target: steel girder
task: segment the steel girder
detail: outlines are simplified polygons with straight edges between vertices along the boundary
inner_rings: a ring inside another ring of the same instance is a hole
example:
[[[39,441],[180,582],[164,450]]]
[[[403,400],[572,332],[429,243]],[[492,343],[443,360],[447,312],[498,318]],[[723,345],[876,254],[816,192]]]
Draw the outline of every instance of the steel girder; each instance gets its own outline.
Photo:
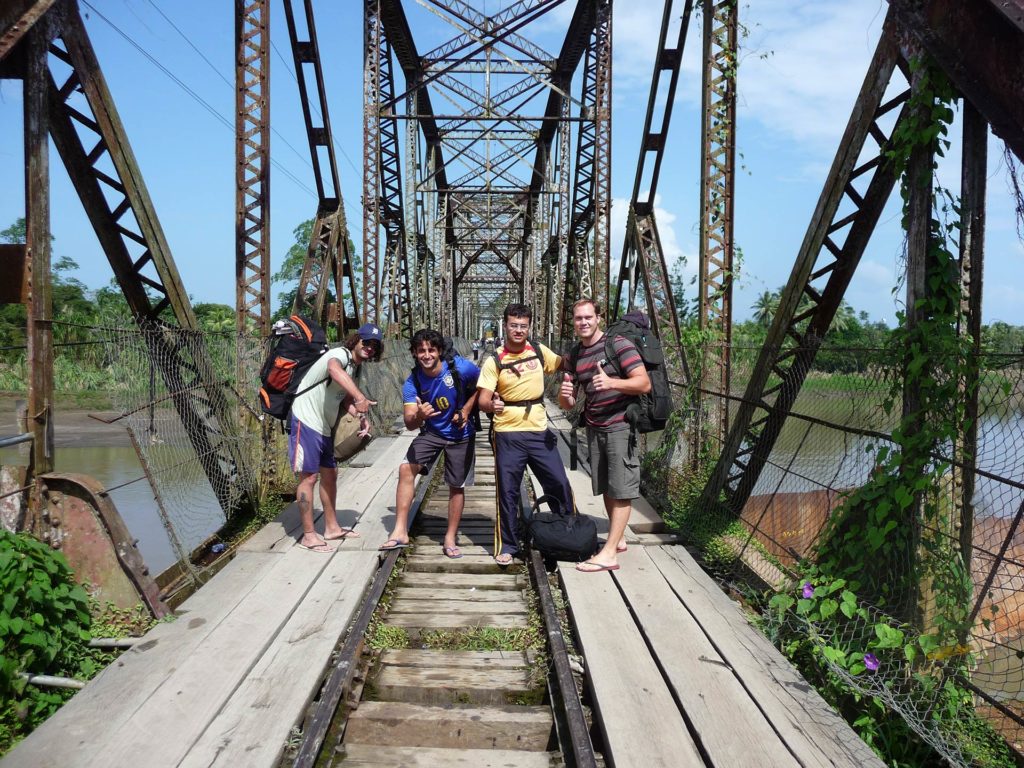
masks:
[[[588,297],[607,307],[609,275],[610,176],[611,124],[611,0],[599,0],[595,4],[594,19],[584,63],[581,117],[577,142],[571,225],[569,236],[569,250],[563,295],[561,332],[564,339],[573,338],[571,306],[577,298]]]
[[[461,0],[428,0],[421,4],[455,30],[454,36],[420,57],[399,0],[379,0],[367,4],[369,25],[376,24],[404,73],[405,91],[388,90],[380,51],[368,65],[364,84],[367,97],[390,122],[412,121],[405,139],[404,217],[407,273],[412,281],[411,302],[421,314],[428,308],[427,287],[435,285],[445,305],[428,314],[453,332],[492,313],[495,300],[524,299],[545,308],[561,299],[562,285],[552,283],[552,271],[563,269],[560,263],[543,264],[554,246],[556,259],[565,259],[570,221],[567,198],[568,180],[568,121],[595,124],[595,147],[606,148],[610,119],[610,1],[578,3],[560,55],[556,58],[528,39],[525,28],[565,0],[520,0],[489,16]],[[596,202],[588,200],[602,215],[592,234],[606,244],[610,205],[608,153],[605,148],[590,164]],[[578,117],[568,117],[569,89],[572,76],[589,45],[592,49],[590,84],[586,87],[594,106]],[[384,155],[369,130],[371,114],[367,121],[367,155]],[[364,186],[382,172],[371,160],[364,165]],[[452,106],[441,123],[433,107],[439,98]],[[461,75],[480,72],[486,76],[483,90]],[[368,267],[373,268],[374,243],[364,248]],[[548,91],[547,109],[532,106]],[[561,138],[554,153],[551,144],[555,135]],[[441,262],[431,267],[435,253]]]
[[[285,0],[284,6],[296,77],[318,197],[318,206],[310,243],[296,293],[294,309],[312,314],[326,328],[329,317],[328,295],[332,282],[337,304],[336,322],[340,339],[359,325],[359,302],[356,290],[354,264],[335,153],[312,4],[312,0],[301,0],[306,32],[305,39],[300,39],[299,30],[295,20],[297,0]],[[312,90],[306,79],[307,65],[313,75]],[[322,160],[325,155],[326,169]]]
[[[56,0],[8,0],[0,9],[0,60],[4,59],[32,26],[42,18],[51,7],[55,4]]]
[[[54,42],[50,45],[50,78],[48,94],[51,136],[107,256],[133,316],[145,329],[164,327],[178,331],[198,331],[196,320],[138,167],[77,8],[73,0],[66,0],[52,8],[47,18],[53,23]],[[201,344],[192,345],[192,351],[175,342],[176,334],[150,333],[143,334],[200,462],[223,509],[228,510],[234,499],[229,490],[240,485],[246,463],[235,441],[230,440],[231,421],[226,392]],[[242,488],[247,501],[252,502],[249,488]]]
[[[684,0],[682,17],[674,47],[667,47],[669,26],[675,15],[672,0],[667,0],[664,9],[641,146],[630,206],[614,306],[609,308],[609,315],[614,317],[625,300],[626,308],[633,309],[636,305],[636,294],[642,285],[647,312],[651,319],[653,333],[661,339],[670,380],[686,386],[691,382],[675,304],[669,279],[669,271],[661,245],[654,213],[654,204],[682,59],[692,8],[692,0]],[[661,78],[664,74],[669,77],[663,103],[659,98]],[[660,120],[655,119],[660,109]],[[646,180],[647,189],[641,189]]]
[[[896,181],[895,171],[884,159],[889,138],[901,123],[909,90],[883,103],[884,94],[900,58],[889,18],[877,48],[776,313],[712,475],[703,491],[702,502],[713,506],[723,492],[730,509],[738,515],[756,483],[804,381]],[[887,135],[879,121],[896,109],[902,110]],[[878,146],[862,164],[856,164],[870,136]],[[799,310],[802,301],[806,301],[806,309]]]
[[[1006,141],[1018,158],[1024,159],[1024,74],[1024,0],[977,0],[970,2],[955,0],[888,0],[901,28],[907,30],[937,62],[968,101],[972,103],[991,126],[993,133]]]
[[[236,330],[241,335],[255,333],[262,337],[268,333],[270,314],[270,261],[269,246],[270,150],[269,127],[270,118],[269,61],[269,0],[235,0],[235,38],[236,218],[235,225],[236,267]]]
[[[386,31],[382,12],[385,5],[394,5],[381,0],[365,0],[364,94],[364,263],[368,268],[364,269],[363,301],[369,315],[391,335],[403,333],[411,337],[413,320],[410,291],[409,268],[402,195],[401,153],[394,108],[395,92],[392,64],[390,29]],[[383,260],[378,267],[379,227],[384,227],[385,241]]]
[[[710,436],[719,446],[724,443],[728,427],[728,405],[726,399],[729,393],[734,248],[733,235],[736,106],[738,0],[703,0],[703,19],[702,159],[701,178],[702,198],[699,277],[699,328],[713,332],[714,341],[705,343],[701,372],[702,391],[713,393],[699,398],[697,434]]]

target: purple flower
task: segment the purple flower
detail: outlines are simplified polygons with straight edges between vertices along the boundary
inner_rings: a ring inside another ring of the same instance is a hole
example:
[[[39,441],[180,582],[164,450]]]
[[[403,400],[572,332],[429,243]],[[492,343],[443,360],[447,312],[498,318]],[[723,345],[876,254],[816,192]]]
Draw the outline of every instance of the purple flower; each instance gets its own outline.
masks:
[[[880,666],[880,661],[873,653],[866,653],[863,658],[864,664],[867,670],[874,672],[878,670]]]
[[[808,599],[813,598],[815,590],[813,585],[809,582],[804,582],[802,589],[802,594],[803,598]]]

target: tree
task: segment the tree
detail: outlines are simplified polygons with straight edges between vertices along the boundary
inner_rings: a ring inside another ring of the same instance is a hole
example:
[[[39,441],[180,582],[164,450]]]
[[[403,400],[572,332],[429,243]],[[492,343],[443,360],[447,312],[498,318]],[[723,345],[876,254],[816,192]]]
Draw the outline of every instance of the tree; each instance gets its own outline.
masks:
[[[273,315],[273,319],[280,319],[288,316],[292,310],[312,236],[314,220],[310,219],[299,224],[293,231],[295,242],[291,245],[279,270],[271,278],[274,283],[283,283],[291,286],[278,294],[278,307]],[[361,265],[353,241],[349,238],[349,251],[353,259],[353,270],[357,275]],[[332,302],[336,300],[335,294],[328,288],[328,301]],[[345,286],[346,291],[344,295],[348,299],[347,286]]]
[[[764,290],[751,307],[754,311],[753,320],[760,326],[764,328],[770,327],[772,320],[778,309],[780,297],[778,293],[767,290]]]

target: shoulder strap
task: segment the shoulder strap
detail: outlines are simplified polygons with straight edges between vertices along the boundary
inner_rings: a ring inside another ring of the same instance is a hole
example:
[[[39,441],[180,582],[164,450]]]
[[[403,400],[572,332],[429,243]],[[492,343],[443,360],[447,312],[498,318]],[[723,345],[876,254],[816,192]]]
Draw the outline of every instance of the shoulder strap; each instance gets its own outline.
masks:
[[[569,354],[572,360],[573,368],[571,372],[575,377],[578,367],[578,362],[580,354],[582,350],[582,342],[577,341],[570,350]]]
[[[623,372],[614,344],[614,340],[619,334],[612,335],[606,333],[604,342],[605,358],[605,363],[610,364],[614,366],[616,377],[623,378]]]

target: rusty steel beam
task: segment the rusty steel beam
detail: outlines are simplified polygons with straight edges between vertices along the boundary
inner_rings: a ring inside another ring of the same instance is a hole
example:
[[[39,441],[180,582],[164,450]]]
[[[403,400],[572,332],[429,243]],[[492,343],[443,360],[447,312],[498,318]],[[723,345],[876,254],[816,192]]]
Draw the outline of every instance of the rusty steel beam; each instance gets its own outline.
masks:
[[[713,332],[714,340],[705,344],[701,373],[702,390],[713,394],[699,397],[697,439],[709,438],[719,445],[724,444],[728,429],[728,404],[726,398],[729,394],[734,250],[733,238],[736,120],[736,93],[738,10],[738,0],[703,0],[702,156],[701,179],[702,199],[700,233],[698,319],[700,330]]]
[[[896,181],[895,171],[884,159],[889,137],[878,122],[907,102],[908,90],[886,102],[882,101],[899,58],[890,17],[879,42],[772,323],[714,469],[702,495],[702,503],[714,507],[723,492],[733,514],[739,514],[756,483],[796,399]],[[859,166],[857,162],[869,136],[879,145]],[[844,201],[854,212],[840,215],[839,210]],[[904,121],[902,109],[891,131],[895,131]],[[808,308],[798,310],[803,301]]]
[[[56,0],[6,0],[0,6],[0,60],[4,59],[24,36],[44,15],[55,4]]]
[[[311,0],[302,0],[302,11],[306,33],[302,38],[296,20],[296,0],[284,0],[286,22],[318,198],[318,206],[314,224],[315,237],[311,240],[299,282],[294,307],[296,311],[312,312],[323,326],[327,327],[330,308],[327,300],[333,277],[337,307],[336,321],[340,339],[359,324],[359,301],[355,291],[354,262],[337,165],[313,10]],[[312,92],[307,81],[307,66],[313,74]],[[326,169],[321,155],[326,155]]]
[[[33,479],[52,471],[54,466],[53,419],[53,351],[50,221],[49,146],[50,105],[48,101],[47,49],[50,30],[46,19],[33,25],[24,38],[25,75],[24,82],[24,136],[25,158],[26,244],[29,271],[27,312],[28,426],[33,437],[29,473]],[[38,534],[42,521],[38,516],[43,509],[42,486],[33,481],[28,529]]]
[[[50,76],[46,91],[49,102],[51,136],[101,244],[134,318],[144,330],[143,334],[199,460],[224,511],[229,510],[234,500],[231,489],[245,476],[246,461],[230,434],[232,421],[226,393],[201,343],[191,352],[173,341],[173,333],[161,334],[153,329],[166,327],[199,332],[196,319],[110,93],[75,4],[67,2],[51,49]],[[71,105],[70,98],[79,91],[84,95],[88,114]],[[243,495],[252,504],[247,487]],[[110,164],[113,174],[101,169]]]
[[[1020,160],[1024,160],[1024,66],[1024,0],[975,0],[971,3],[960,0],[888,0],[902,28],[907,30],[939,64],[966,99],[972,103],[989,123],[994,134],[1003,139]]]
[[[673,47],[668,46],[668,29],[677,12],[672,0],[666,0],[664,8],[634,186],[627,219],[627,225],[614,306],[609,308],[609,316],[614,317],[625,298],[628,309],[634,308],[638,289],[642,283],[647,311],[651,319],[653,333],[661,339],[666,359],[666,369],[671,380],[688,386],[690,378],[676,307],[669,278],[669,271],[661,244],[654,212],[654,204],[691,13],[693,0],[683,2],[680,26]],[[660,98],[662,76],[669,78],[664,99]]]
[[[238,334],[264,337],[269,333],[270,310],[270,175],[269,0],[235,0],[235,55],[236,205],[235,212],[236,330]]]
[[[577,140],[569,246],[563,295],[561,330],[563,338],[573,338],[571,306],[579,297],[590,297],[603,306],[607,305],[610,198],[610,148],[611,130],[610,119],[611,59],[611,2],[605,0],[595,3],[594,20],[586,50],[583,73],[581,118]]]

